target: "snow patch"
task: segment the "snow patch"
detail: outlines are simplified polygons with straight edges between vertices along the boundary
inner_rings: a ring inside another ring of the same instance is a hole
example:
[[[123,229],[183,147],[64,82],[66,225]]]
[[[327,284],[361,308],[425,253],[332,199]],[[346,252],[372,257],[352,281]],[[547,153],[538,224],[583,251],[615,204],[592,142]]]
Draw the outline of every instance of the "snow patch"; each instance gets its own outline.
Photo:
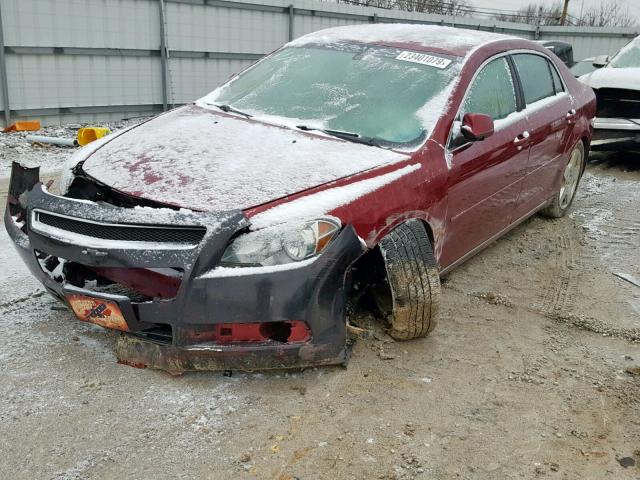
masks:
[[[599,69],[586,75],[579,77],[579,80],[594,89],[605,88],[612,88],[636,90],[640,90],[640,68],[607,68]]]
[[[267,266],[253,267],[218,267],[207,272],[200,276],[199,278],[216,278],[233,277],[249,275],[269,274],[271,273],[287,271],[305,267],[311,265],[317,260],[318,256],[315,256],[305,260],[284,264]]]
[[[511,36],[482,31],[430,25],[389,24],[343,26],[321,30],[303,36],[287,44],[287,46],[301,46],[311,44],[337,44],[347,42],[374,43],[412,43],[425,47],[432,47],[444,49],[467,49],[494,41],[516,38]]]
[[[221,211],[251,207],[373,168],[408,159],[404,154],[274,126],[217,113],[197,106],[191,105],[160,116],[113,140],[86,160],[82,167],[89,175],[118,190],[148,199],[205,211]]]
[[[319,217],[327,214],[337,208],[350,203],[397,180],[402,177],[421,168],[421,164],[412,164],[382,175],[343,186],[331,188],[274,207],[261,213],[257,214],[250,219],[251,228],[255,230],[297,219],[307,219]]]

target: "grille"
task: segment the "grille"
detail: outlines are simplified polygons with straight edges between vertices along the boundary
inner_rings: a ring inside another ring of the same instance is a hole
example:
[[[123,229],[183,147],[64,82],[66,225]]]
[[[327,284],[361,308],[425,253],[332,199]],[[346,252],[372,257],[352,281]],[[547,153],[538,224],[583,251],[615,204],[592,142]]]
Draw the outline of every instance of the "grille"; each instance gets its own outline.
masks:
[[[108,240],[146,242],[189,244],[196,245],[201,241],[207,230],[203,227],[194,226],[178,227],[156,226],[146,226],[123,224],[109,224],[95,223],[72,218],[55,215],[43,212],[37,212],[37,220],[42,224],[62,230],[86,236]]]
[[[635,119],[640,118],[640,92],[631,90],[607,88],[603,88],[595,90],[597,99],[597,117],[604,118],[630,118]]]

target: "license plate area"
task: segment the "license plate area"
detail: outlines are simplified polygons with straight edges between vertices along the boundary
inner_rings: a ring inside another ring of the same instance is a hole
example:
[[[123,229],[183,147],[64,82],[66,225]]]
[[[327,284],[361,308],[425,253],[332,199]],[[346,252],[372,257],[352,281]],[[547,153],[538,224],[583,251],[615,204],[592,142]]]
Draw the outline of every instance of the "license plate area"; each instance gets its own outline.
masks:
[[[67,294],[66,297],[74,313],[79,320],[95,324],[103,327],[128,332],[129,327],[119,306],[116,302],[110,300],[77,294]]]

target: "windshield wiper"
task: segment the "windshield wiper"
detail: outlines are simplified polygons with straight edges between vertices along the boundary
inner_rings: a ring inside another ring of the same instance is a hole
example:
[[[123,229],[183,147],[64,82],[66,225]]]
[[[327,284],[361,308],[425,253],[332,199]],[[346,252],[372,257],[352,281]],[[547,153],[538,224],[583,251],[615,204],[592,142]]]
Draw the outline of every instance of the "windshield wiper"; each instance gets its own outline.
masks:
[[[362,136],[356,133],[338,130],[320,128],[318,127],[313,127],[305,125],[297,125],[296,127],[301,130],[306,131],[319,131],[335,137],[356,143],[364,144],[381,148],[387,148],[382,146],[376,138],[370,137]]]
[[[227,113],[230,113],[228,112],[239,114],[251,119],[252,115],[237,109],[227,104],[218,104],[212,103],[209,105],[212,105]]]

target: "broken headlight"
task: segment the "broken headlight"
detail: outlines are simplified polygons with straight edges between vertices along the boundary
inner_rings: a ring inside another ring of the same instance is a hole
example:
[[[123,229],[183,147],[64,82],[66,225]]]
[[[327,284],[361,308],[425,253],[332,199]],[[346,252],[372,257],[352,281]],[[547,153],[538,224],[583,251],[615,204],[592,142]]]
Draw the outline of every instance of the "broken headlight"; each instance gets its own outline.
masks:
[[[287,224],[271,227],[240,235],[226,248],[220,263],[227,266],[266,266],[279,265],[301,261],[319,254],[326,249],[329,244],[339,231],[341,226],[338,220],[331,218],[323,218],[300,224]]]

